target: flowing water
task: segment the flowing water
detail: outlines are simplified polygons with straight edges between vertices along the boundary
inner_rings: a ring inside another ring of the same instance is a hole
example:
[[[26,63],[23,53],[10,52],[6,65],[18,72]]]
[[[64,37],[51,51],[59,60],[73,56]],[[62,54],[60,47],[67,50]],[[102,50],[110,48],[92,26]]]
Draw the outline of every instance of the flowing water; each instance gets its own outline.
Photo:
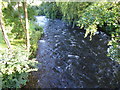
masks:
[[[44,17],[46,16],[37,16],[37,23],[38,23],[44,27],[44,34],[43,38],[39,41],[39,46],[37,55],[37,59],[40,63],[38,72],[34,76],[37,77],[37,83],[35,87],[48,88],[56,88],[54,87],[61,88],[96,88],[101,87],[106,88],[119,87],[120,81],[120,72],[119,74],[120,69],[120,65],[116,62],[112,61],[108,56],[107,58],[107,44],[109,40],[109,37],[105,34],[103,32],[99,32],[94,36],[93,37],[92,41],[89,40],[89,37],[85,38],[84,39],[84,34],[83,30],[75,29],[73,29],[67,26],[67,24],[59,20],[50,20],[46,18]]]

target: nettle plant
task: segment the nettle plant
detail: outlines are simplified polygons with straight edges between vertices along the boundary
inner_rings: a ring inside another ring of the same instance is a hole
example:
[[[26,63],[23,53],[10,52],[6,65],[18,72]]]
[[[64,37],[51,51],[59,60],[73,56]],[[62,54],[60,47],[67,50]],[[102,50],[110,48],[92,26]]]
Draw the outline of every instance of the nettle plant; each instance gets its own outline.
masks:
[[[10,51],[5,52],[1,52],[0,57],[0,86],[1,84],[0,88],[19,88],[23,86],[24,85],[26,85],[27,80],[28,82],[28,77],[30,73],[29,72],[33,71],[37,71],[37,67],[36,65],[38,62],[34,60],[28,60],[27,57],[28,59],[28,55],[25,51],[17,50],[16,51],[8,52]]]

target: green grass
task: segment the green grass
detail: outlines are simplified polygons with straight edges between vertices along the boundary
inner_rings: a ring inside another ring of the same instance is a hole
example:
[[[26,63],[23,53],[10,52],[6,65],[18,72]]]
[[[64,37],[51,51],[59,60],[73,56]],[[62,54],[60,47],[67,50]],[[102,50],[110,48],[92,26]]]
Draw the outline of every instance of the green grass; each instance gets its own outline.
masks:
[[[18,46],[21,47],[25,47],[25,45],[24,40],[16,39],[13,41],[11,41],[11,45],[13,48],[17,48]],[[7,46],[4,40],[1,29],[0,30],[0,50],[2,50],[6,48],[7,48]]]
[[[19,39],[13,39],[15,40],[11,41],[11,45],[14,46],[24,46],[25,44],[25,40]]]
[[[7,45],[3,43],[0,43],[0,48],[7,48]]]

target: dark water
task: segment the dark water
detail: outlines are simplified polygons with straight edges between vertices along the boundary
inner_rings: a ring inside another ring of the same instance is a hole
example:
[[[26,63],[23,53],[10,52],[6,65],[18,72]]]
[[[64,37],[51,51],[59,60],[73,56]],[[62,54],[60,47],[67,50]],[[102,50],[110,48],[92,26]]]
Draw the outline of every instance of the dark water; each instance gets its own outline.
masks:
[[[42,64],[40,65],[39,66],[39,70],[35,75],[37,78],[37,83],[35,87],[48,88],[56,88],[54,87],[61,88],[95,88],[102,87],[106,88],[119,87],[120,81],[120,72],[119,74],[120,69],[120,65],[113,61],[108,57],[106,56],[107,54],[107,45],[109,38],[107,35],[101,32],[94,36],[92,41],[89,40],[89,38],[84,38],[84,32],[81,30],[74,29],[70,29],[65,23],[59,20],[49,20],[43,23],[45,24],[44,28],[44,37],[39,42],[39,46],[37,56],[37,60]]]

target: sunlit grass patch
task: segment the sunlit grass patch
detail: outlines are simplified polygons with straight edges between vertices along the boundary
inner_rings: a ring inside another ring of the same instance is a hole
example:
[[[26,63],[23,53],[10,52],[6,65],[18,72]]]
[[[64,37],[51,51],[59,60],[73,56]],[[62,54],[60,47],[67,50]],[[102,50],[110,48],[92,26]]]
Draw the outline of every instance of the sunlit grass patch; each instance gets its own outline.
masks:
[[[0,49],[5,48],[7,48],[7,45],[3,43],[0,43]]]

